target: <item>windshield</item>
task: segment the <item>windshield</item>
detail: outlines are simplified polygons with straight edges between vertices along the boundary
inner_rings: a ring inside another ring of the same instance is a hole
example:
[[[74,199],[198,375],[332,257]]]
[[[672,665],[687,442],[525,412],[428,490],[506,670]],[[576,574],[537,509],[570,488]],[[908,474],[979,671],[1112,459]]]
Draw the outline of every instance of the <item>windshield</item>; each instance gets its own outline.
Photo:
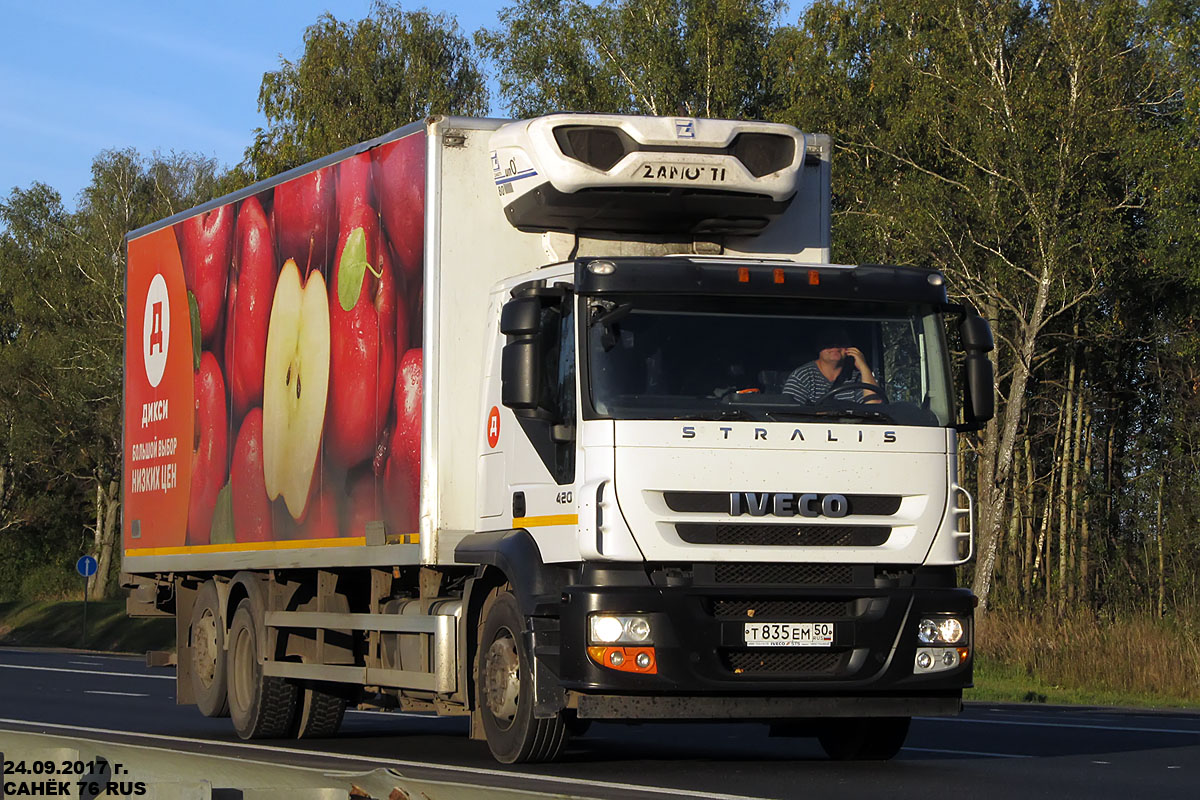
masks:
[[[941,317],[931,306],[838,302],[835,314],[830,301],[788,300],[773,301],[702,298],[582,298],[587,314],[587,386],[594,416],[624,419],[743,419],[765,421],[813,420],[933,426],[952,425],[953,409]]]

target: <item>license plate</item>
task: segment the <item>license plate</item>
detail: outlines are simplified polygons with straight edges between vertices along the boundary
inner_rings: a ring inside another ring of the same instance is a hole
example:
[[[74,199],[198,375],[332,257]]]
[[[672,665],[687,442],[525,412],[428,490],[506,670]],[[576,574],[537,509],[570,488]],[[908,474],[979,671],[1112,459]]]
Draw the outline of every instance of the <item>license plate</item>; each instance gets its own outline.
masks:
[[[752,647],[786,647],[790,646],[823,647],[832,647],[834,627],[833,623],[825,622],[795,623],[744,623],[744,640],[746,645]]]
[[[718,166],[661,162],[638,164],[635,175],[642,180],[699,183],[721,183],[726,181],[726,167]]]

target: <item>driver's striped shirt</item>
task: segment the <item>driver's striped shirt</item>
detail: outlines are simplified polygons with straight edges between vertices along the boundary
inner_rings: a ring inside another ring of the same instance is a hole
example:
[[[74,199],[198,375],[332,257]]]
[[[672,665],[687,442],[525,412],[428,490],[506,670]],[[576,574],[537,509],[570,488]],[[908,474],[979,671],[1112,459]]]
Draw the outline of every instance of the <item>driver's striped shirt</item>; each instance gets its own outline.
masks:
[[[815,361],[810,361],[793,370],[784,384],[783,393],[801,403],[812,404],[824,397],[833,387],[833,382],[825,378]],[[855,402],[861,402],[864,392],[860,389],[849,388],[836,392],[833,399]],[[855,367],[842,383],[860,382],[863,378]]]

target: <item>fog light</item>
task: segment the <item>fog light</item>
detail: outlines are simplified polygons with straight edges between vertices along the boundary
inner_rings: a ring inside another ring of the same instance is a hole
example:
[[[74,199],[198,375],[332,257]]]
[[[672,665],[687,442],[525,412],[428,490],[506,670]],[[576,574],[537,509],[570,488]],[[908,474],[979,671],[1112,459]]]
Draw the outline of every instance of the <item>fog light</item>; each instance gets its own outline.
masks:
[[[917,649],[914,664],[914,673],[923,674],[936,673],[959,668],[967,662],[969,655],[968,648],[923,647]]]
[[[588,646],[587,651],[592,661],[603,667],[629,673],[648,675],[656,675],[658,671],[654,647]]]

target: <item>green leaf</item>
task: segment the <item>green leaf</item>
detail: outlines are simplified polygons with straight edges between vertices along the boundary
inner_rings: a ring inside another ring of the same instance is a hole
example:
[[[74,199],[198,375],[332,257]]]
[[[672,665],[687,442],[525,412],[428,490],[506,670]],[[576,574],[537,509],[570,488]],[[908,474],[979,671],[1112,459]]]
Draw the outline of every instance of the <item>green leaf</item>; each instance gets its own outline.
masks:
[[[202,334],[199,315],[198,304],[194,295],[191,291],[187,291],[189,310],[193,357],[193,365],[194,371],[198,371],[200,367],[202,342]]]
[[[225,486],[219,491],[216,502],[210,534],[210,544],[226,544],[235,542],[232,504],[231,483],[227,482]]]
[[[367,262],[367,252],[364,229],[360,227],[355,229],[348,237],[342,252],[338,270],[338,296],[341,307],[346,311],[352,310],[360,296],[365,273],[369,266]]]

